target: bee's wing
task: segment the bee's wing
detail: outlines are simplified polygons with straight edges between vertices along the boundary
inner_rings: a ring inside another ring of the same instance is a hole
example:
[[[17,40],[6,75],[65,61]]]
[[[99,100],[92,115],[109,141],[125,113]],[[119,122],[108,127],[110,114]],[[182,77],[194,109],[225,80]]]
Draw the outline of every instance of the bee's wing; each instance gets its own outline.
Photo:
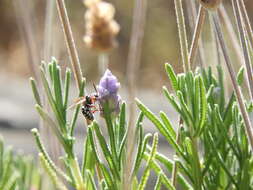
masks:
[[[85,103],[85,98],[84,97],[80,97],[76,99],[74,103],[67,108],[67,110],[71,109],[76,106],[82,104],[84,101]]]

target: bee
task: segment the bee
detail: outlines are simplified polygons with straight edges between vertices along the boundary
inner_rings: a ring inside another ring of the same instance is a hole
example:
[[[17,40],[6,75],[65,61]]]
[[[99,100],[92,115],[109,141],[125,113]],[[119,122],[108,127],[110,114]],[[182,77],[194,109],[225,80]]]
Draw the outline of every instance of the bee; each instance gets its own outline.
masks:
[[[101,110],[99,109],[97,109],[96,105],[95,105],[99,98],[99,94],[98,96],[97,90],[94,84],[93,83],[94,88],[96,92],[96,93],[91,95],[87,95],[83,97],[79,97],[74,104],[69,107],[69,109],[75,106],[82,104],[81,111],[83,115],[86,119],[86,120],[90,122],[94,120],[94,115],[93,115],[95,112]],[[100,108],[100,104],[99,107]]]

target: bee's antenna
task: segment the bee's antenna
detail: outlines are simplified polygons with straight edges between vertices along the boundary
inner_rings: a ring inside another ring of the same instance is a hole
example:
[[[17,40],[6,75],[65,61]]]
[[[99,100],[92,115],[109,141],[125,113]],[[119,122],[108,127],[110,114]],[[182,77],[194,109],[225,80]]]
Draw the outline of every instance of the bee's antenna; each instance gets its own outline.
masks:
[[[98,94],[98,92],[95,84],[93,82],[93,86],[94,88],[96,93]]]

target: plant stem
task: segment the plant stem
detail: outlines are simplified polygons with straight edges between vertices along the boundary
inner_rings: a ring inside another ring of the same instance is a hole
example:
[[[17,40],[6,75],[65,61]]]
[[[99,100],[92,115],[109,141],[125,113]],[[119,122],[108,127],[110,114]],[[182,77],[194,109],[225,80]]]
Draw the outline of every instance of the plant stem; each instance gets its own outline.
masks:
[[[182,0],[174,0],[175,8],[176,13],[177,21],[179,36],[180,44],[180,48],[182,59],[184,70],[186,72],[190,70],[190,64],[188,60],[188,44],[186,31],[185,24],[183,9],[182,4]]]
[[[178,162],[174,161],[172,172],[172,174],[171,181],[173,186],[176,186],[177,172],[177,166],[178,168],[177,163]],[[180,141],[180,132],[182,127],[183,129],[183,121],[180,116],[179,123],[180,124],[177,131],[176,141],[179,145]],[[175,157],[177,155],[176,153]]]
[[[192,67],[194,60],[198,47],[198,43],[201,35],[200,36],[203,27],[206,15],[206,11],[204,7],[200,5],[198,15],[196,24],[193,36],[193,39],[191,45],[189,56],[189,63]]]
[[[242,16],[240,11],[239,4],[238,0],[232,0],[232,2],[234,14],[236,18],[237,26],[239,33],[239,35],[241,43],[242,49],[243,49],[244,61],[246,67],[248,80],[248,85],[250,90],[251,100],[253,100],[253,83],[252,68],[251,66],[249,53],[246,42],[246,34],[243,25],[242,20]]]
[[[242,51],[238,42],[238,39],[236,34],[233,28],[233,26],[229,17],[226,10],[223,5],[220,5],[219,9],[218,7],[218,12],[219,16],[222,20],[227,31],[229,38],[230,36],[232,46],[235,51],[237,60],[240,64],[241,65],[243,65],[243,55]]]
[[[244,2],[244,0],[240,0],[239,3],[242,10],[241,11],[242,15],[241,15],[242,17],[247,31],[251,45],[251,48],[253,48],[252,45],[253,47],[253,32],[250,22],[247,12]]]
[[[217,16],[217,14],[213,15],[212,14],[213,18],[214,26],[216,34],[218,37],[218,38],[222,51],[225,61],[233,86],[235,90],[236,95],[239,106],[244,122],[246,129],[248,140],[251,146],[251,150],[253,150],[253,141],[252,128],[248,113],[247,112],[244,102],[243,96],[241,90],[238,85],[236,79],[236,78],[229,55],[228,54],[227,48],[225,42],[221,29],[219,20]]]
[[[194,1],[189,1],[188,5],[187,3],[188,12],[187,10],[188,15],[188,19],[191,29],[192,35],[194,34],[196,19],[197,21],[197,17],[196,2]],[[201,36],[199,40],[198,47],[199,47],[197,51],[198,60],[199,64],[198,64],[202,69],[205,65],[205,60],[206,62],[204,48],[202,38],[201,40]],[[196,66],[196,64],[192,65],[191,64],[191,68],[197,67]]]
[[[72,174],[75,180],[76,180],[75,183],[77,190],[85,190],[85,188],[83,180],[80,169],[77,159],[74,155],[73,157],[70,157],[69,160],[70,167],[72,171]]]
[[[98,55],[98,62],[99,74],[102,76],[106,69],[108,68],[109,64],[109,55],[106,53],[102,53]]]
[[[134,150],[135,137],[134,128],[134,123],[136,115],[135,99],[136,93],[136,81],[137,71],[139,70],[140,64],[142,46],[142,42],[144,34],[145,29],[146,17],[147,4],[147,0],[136,0],[135,3],[133,15],[133,24],[132,28],[128,58],[127,63],[127,80],[129,96],[128,95],[129,109],[130,116],[129,114],[127,137],[126,143],[127,149],[126,156],[126,160],[124,168],[123,186],[123,190],[128,190],[131,182],[131,173],[133,162],[133,158],[132,154]]]
[[[56,0],[57,8],[59,16],[62,25],[63,33],[64,31],[65,40],[68,50],[75,78],[78,87],[80,90],[82,83],[82,75],[79,58],[78,55],[74,40],[70,24],[69,19],[67,13],[66,7],[64,1],[65,0]]]

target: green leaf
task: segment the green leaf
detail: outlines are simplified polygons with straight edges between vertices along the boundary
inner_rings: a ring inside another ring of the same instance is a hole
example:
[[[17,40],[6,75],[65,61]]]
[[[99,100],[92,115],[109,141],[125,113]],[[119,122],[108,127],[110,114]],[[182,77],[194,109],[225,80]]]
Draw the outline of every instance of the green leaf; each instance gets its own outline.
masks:
[[[233,176],[230,172],[225,163],[224,162],[224,161],[222,157],[215,146],[215,144],[211,134],[210,133],[209,131],[207,135],[208,138],[213,151],[214,151],[216,159],[220,165],[226,173],[227,175],[235,186],[236,186],[237,189],[239,189],[238,184],[237,185],[236,181]]]
[[[113,158],[116,160],[117,160],[117,154],[116,145],[117,141],[115,139],[115,132],[112,120],[110,108],[109,110],[109,102],[106,102],[103,107],[104,118],[105,118],[107,128],[109,136],[110,141],[110,145],[112,153]]]
[[[191,160],[192,175],[194,176],[194,181],[195,189],[201,190],[201,180],[202,182],[201,170],[199,158],[198,154],[198,150],[196,150],[196,143],[197,145],[196,139],[191,140],[190,138],[186,137],[185,142],[186,148],[188,153]]]
[[[187,122],[190,128],[190,126],[194,127],[194,123],[192,114],[191,113],[184,100],[184,99],[183,95],[181,91],[177,91],[177,95],[179,99],[180,104],[182,113],[185,113],[183,114],[185,118],[183,119],[186,119],[186,123]]]
[[[174,139],[175,141],[176,139],[176,133],[173,127],[172,126],[172,125],[169,119],[164,112],[161,111],[160,114],[161,120],[162,118],[163,123],[166,127],[169,132]]]
[[[67,152],[69,151],[69,148],[66,143],[64,138],[63,138],[62,134],[59,130],[56,124],[55,123],[50,117],[47,112],[44,111],[39,105],[35,105],[35,107],[37,111],[40,115],[43,120],[50,126],[51,126],[51,128],[54,133]]]
[[[117,147],[120,147],[122,143],[123,146],[125,144],[121,142],[125,142],[126,130],[126,105],[124,101],[121,106],[119,120],[119,124],[116,129],[116,135],[117,143]],[[121,152],[120,149],[119,152]]]
[[[78,105],[75,109],[74,113],[72,117],[72,120],[70,125],[69,132],[70,136],[73,136],[74,130],[75,128],[78,115],[78,114],[80,110],[81,105]],[[84,94],[84,89],[86,82],[84,78],[82,78],[81,85],[79,93],[79,97],[82,97]]]
[[[241,66],[241,67],[238,72],[237,74],[237,78],[236,79],[239,86],[241,86],[243,84],[244,78],[244,66]]]
[[[33,95],[35,100],[38,105],[42,106],[39,93],[37,87],[37,86],[33,78],[30,78],[30,84],[32,89]]]
[[[90,143],[90,139],[87,137],[86,137],[84,145],[83,157],[82,166],[82,176],[86,176],[85,175],[86,170],[90,170],[88,171],[93,172],[95,165],[96,159],[94,159],[94,154],[92,150],[91,144]]]
[[[73,184],[72,180],[59,168],[56,166],[48,154],[41,140],[40,135],[37,129],[35,128],[34,127],[31,131],[34,136],[35,140],[39,150],[48,164],[48,168],[49,166],[54,172],[58,174],[62,177],[68,182],[72,184]]]
[[[143,157],[144,153],[145,152],[148,141],[152,136],[150,133],[146,134],[143,140],[142,141],[142,137],[140,137],[138,141],[137,154],[135,160],[133,174],[131,175],[137,175],[138,173],[138,171],[140,167],[141,161]],[[142,131],[140,128],[139,135],[140,136],[142,136]]]
[[[158,139],[158,133],[155,133],[153,137],[153,142],[149,158],[148,159],[146,168],[145,168],[143,176],[141,178],[138,188],[138,190],[144,190],[145,187],[149,177],[150,173],[151,163],[154,159],[157,149]]]
[[[161,189],[162,181],[161,173],[159,173],[157,180],[155,185],[154,190],[160,190]]]
[[[56,60],[57,59],[52,59],[53,71],[53,86],[55,98],[56,103],[59,110],[61,111],[60,114],[62,114],[64,110],[63,109],[63,102],[62,93],[62,89],[61,85],[62,87],[61,80],[60,67],[57,65]],[[63,115],[62,117],[64,117]]]
[[[99,128],[98,124],[94,121],[92,126],[95,130],[96,134],[98,138],[99,143],[105,157],[112,172],[114,176],[115,177],[119,179],[120,181],[120,176],[117,166],[115,162],[116,159],[113,159],[113,157],[107,145],[106,141]]]
[[[201,131],[205,124],[207,116],[207,106],[206,93],[203,81],[201,77],[199,77],[197,84],[199,86],[200,92],[200,120],[198,128],[198,133],[199,135]]]
[[[179,173],[178,172],[177,180],[178,178],[178,183],[181,185],[182,189],[193,190],[193,188],[191,186],[183,176]],[[163,173],[163,171],[159,165],[158,165],[156,161],[152,161],[150,167],[151,165],[151,167],[155,172],[158,175],[162,173]],[[172,173],[173,163],[171,160],[169,163],[170,167],[168,168],[172,168],[168,171]],[[146,161],[147,161],[149,157],[148,153],[145,153],[143,157]],[[156,158],[157,160],[157,155],[161,155],[157,153],[156,154]]]
[[[53,97],[51,90],[49,86],[48,79],[47,81],[46,76],[42,68],[41,69],[41,75],[42,81],[44,88],[45,91],[48,99],[48,101],[52,109],[56,116],[56,118],[59,124],[61,130],[65,130],[65,122],[60,110],[59,109],[57,106],[57,105]]]
[[[55,186],[56,186],[57,189],[62,190],[67,190],[67,189],[64,184],[60,181],[56,174],[50,167],[47,161],[44,157],[43,154],[39,153],[39,157],[42,164],[45,170],[48,174],[50,177],[50,178]]]
[[[106,168],[103,164],[99,164],[100,166],[100,168],[102,172],[107,185],[109,189],[117,189],[117,187],[115,183],[115,180],[112,179],[112,177]]]
[[[219,103],[220,107],[220,109],[223,113],[225,102],[225,94],[224,83],[223,79],[224,81],[223,71],[221,65],[219,65],[217,66],[218,76],[219,84],[221,92],[220,95],[220,99]]]
[[[175,92],[179,90],[178,87],[178,82],[177,77],[171,65],[167,63],[165,64],[165,68],[169,78],[170,78],[171,84]]]
[[[88,169],[86,172],[88,176],[88,178],[92,188],[92,190],[96,190],[97,189],[96,186],[94,179],[90,171]]]
[[[137,99],[136,100],[137,105],[139,108],[150,121],[156,126],[159,131],[173,147],[176,151],[177,152],[184,157],[184,155],[181,149],[181,148],[176,142],[171,135],[167,129],[159,120],[152,112]]]
[[[66,71],[65,75],[64,90],[64,97],[63,106],[64,110],[66,110],[68,105],[67,106],[68,102],[69,90],[70,86],[71,76],[71,72],[69,68],[67,68]]]

